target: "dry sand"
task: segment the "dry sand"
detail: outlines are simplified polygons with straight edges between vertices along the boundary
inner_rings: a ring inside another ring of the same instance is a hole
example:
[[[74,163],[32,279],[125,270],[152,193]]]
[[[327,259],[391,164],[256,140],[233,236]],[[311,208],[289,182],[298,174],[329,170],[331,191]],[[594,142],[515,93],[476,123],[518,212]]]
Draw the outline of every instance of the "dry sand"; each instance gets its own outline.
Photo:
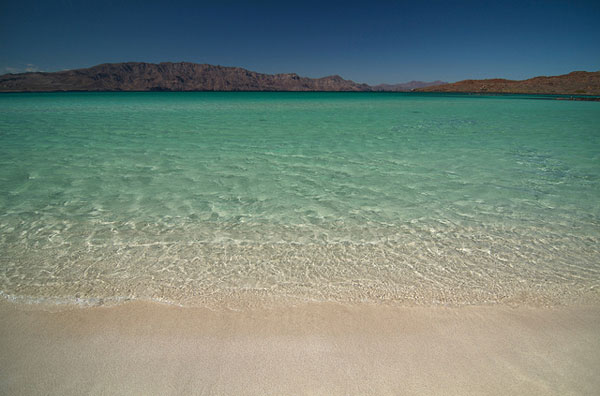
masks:
[[[0,305],[0,393],[8,395],[76,395],[133,394],[146,395],[191,394],[214,395],[486,395],[596,395],[600,393],[600,307],[518,308],[491,306],[454,308],[313,304],[285,308],[237,311],[214,311],[198,308],[183,308],[138,302],[112,307],[79,308],[58,312],[47,312],[40,306],[26,306],[2,301]]]

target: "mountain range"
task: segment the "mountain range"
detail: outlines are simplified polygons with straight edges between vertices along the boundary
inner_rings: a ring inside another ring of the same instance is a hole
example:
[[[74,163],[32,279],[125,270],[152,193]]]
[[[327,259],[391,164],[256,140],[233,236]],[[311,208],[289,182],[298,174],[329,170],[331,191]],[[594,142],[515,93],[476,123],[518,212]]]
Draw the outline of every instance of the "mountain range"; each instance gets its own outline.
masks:
[[[242,68],[218,66],[185,62],[175,63],[168,62],[158,64],[134,62],[103,64],[88,68],[47,73],[41,72],[0,75],[0,91],[6,92],[73,91],[371,91],[370,86],[343,79],[337,75],[314,79],[300,76],[294,73],[269,75],[250,71]]]
[[[496,93],[514,93],[600,95],[600,72],[589,72],[579,71],[564,75],[547,77],[543,76],[521,81],[501,79],[467,80],[451,83],[440,81],[429,82],[413,81],[401,84],[383,84],[371,86],[344,79],[337,75],[318,78],[301,77],[294,73],[278,74],[263,74],[236,67],[230,67],[184,62],[175,63],[169,62],[156,64],[137,62],[103,64],[88,68],[53,72],[33,72],[14,74],[7,74],[0,76],[0,92],[44,92],[67,91],[394,91]]]

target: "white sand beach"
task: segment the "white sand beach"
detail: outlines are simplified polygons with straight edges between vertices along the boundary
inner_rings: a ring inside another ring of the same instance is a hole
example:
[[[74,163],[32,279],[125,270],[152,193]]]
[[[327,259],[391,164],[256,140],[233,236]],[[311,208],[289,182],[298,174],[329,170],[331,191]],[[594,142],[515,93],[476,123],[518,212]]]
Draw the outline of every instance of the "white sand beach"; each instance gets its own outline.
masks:
[[[546,308],[487,306],[454,308],[434,307],[399,307],[367,305],[313,304],[267,309],[211,311],[203,308],[183,308],[150,303],[134,302],[112,307],[75,308],[54,312],[45,311],[42,306],[1,302],[0,310],[0,394],[13,395],[93,395],[116,394],[161,395],[175,394],[228,395],[360,395],[594,395],[600,388],[600,310],[597,306]]]

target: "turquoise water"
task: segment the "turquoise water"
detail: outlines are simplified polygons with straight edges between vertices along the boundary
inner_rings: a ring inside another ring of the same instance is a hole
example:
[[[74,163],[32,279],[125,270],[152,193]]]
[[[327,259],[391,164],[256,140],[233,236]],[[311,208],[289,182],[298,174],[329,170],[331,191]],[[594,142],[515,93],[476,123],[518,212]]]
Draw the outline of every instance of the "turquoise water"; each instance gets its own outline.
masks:
[[[186,305],[234,304],[252,301],[383,301],[412,304],[559,303],[600,301],[600,103],[547,100],[521,96],[496,97],[357,93],[59,93],[55,94],[0,94],[0,291],[9,298],[32,301],[107,303],[129,299],[151,299]]]

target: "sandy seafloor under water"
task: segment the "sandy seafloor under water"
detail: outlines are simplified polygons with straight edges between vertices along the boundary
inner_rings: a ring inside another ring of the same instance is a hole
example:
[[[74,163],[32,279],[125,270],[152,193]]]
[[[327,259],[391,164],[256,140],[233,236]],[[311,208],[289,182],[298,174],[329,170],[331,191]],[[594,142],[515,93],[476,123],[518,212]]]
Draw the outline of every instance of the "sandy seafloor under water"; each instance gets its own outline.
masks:
[[[351,93],[58,93],[54,94],[0,94],[0,292],[5,301],[0,304],[0,394],[594,394],[600,387],[600,137],[599,103],[545,100],[538,97]]]

